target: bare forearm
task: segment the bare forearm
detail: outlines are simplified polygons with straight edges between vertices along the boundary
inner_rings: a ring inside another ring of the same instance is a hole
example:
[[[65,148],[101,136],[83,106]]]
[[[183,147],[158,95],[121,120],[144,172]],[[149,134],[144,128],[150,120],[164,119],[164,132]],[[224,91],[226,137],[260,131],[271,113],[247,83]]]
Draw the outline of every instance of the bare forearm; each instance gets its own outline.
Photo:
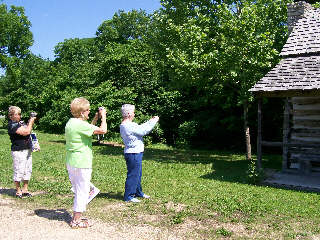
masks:
[[[21,127],[17,129],[16,133],[20,135],[25,136],[29,135],[31,133],[34,122],[34,119],[30,119],[27,125],[28,126],[21,126]]]
[[[102,108],[99,108],[99,112],[97,116],[101,115],[101,124],[99,128],[94,131],[94,134],[105,134],[107,131],[106,115],[106,111],[104,107],[100,107]]]
[[[105,131],[105,134],[107,132],[107,128],[106,117],[102,117],[101,122],[100,129],[104,131]]]

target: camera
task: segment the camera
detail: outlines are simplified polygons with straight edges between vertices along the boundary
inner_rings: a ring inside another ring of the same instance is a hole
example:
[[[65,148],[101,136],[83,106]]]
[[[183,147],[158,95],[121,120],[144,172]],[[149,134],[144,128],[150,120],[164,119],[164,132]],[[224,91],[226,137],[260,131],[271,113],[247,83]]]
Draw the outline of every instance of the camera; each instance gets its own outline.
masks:
[[[31,112],[30,115],[30,117],[36,117],[37,115],[37,113],[35,112]]]
[[[98,112],[99,111],[103,109],[105,109],[105,108],[101,106],[101,107],[98,108]]]

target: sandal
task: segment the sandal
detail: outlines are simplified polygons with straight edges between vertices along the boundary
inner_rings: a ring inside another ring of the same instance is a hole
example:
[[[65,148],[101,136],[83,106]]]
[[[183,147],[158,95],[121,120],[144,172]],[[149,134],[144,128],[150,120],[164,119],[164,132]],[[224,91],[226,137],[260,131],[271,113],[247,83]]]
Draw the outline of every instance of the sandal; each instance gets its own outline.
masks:
[[[88,226],[88,227],[92,227],[94,225],[90,222],[89,222],[87,218],[81,218],[81,221],[85,222]]]
[[[22,193],[16,193],[15,196],[16,197],[21,199],[22,197]]]
[[[22,197],[33,197],[31,196],[33,195],[28,192],[24,193],[22,193]]]
[[[70,226],[72,229],[85,228],[91,227],[93,225],[90,225],[87,219],[82,219],[78,222],[77,222],[73,220],[70,222]]]

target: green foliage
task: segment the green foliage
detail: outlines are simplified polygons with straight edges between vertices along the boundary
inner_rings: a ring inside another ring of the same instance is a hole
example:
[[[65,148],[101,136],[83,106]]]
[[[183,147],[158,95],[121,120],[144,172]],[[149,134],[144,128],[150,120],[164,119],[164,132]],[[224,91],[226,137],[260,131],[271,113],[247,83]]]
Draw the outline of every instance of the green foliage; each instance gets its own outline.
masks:
[[[197,121],[199,127],[197,133],[199,137],[193,139],[201,139],[201,135],[209,129],[200,120],[213,123],[213,127],[219,130],[222,126],[227,130],[232,131],[231,138],[235,140],[239,132],[239,119],[243,111],[237,107],[252,102],[254,97],[247,91],[279,61],[278,55],[287,38],[286,15],[286,5],[289,1],[218,1],[186,1],[176,0],[174,1],[161,1],[163,8],[154,14],[152,25],[157,29],[153,33],[150,43],[163,60],[163,67],[167,73],[169,84],[183,94],[187,100],[187,110],[178,126],[185,121]],[[198,117],[201,112],[207,112],[207,119]],[[217,114],[220,118],[217,122]]]
[[[190,145],[192,142],[192,138],[197,134],[197,130],[198,126],[197,127],[197,122],[193,121],[187,121],[183,123],[178,127],[178,132],[177,143],[176,141],[177,146],[190,146]]]
[[[54,62],[58,63],[62,63],[68,65],[72,65],[70,66],[76,67],[76,65],[83,65],[89,62],[94,58],[97,53],[98,50],[95,44],[95,40],[94,38],[90,38],[80,39],[77,38],[73,39],[69,39],[59,43],[58,44],[55,48],[54,52],[56,57],[54,61]]]
[[[245,1],[219,4],[209,2],[187,1],[187,3],[179,1],[162,1],[164,8],[159,14],[155,14],[154,19],[158,24],[159,32],[156,38],[163,44],[154,44],[155,48],[165,57],[170,78],[182,87],[189,86],[209,87],[209,89],[219,88],[223,84],[226,99],[225,103],[228,104],[229,98],[236,94],[240,103],[245,99],[249,99],[248,89],[268,71],[278,60],[278,54],[286,38],[286,1],[273,1]]]
[[[248,165],[248,170],[246,171],[248,182],[252,184],[260,184],[264,177],[264,173],[262,169],[258,169],[256,165],[257,164],[255,160],[251,160]]]
[[[186,214],[182,211],[179,212],[172,216],[171,220],[171,224],[179,224],[183,223],[186,217]]]
[[[37,111],[41,116],[43,112],[42,112],[43,100],[40,96],[44,93],[43,92],[47,87],[48,81],[47,77],[50,70],[50,62],[30,54],[26,56],[24,60],[16,63],[15,70],[16,74],[11,74],[11,71],[7,72],[7,74],[1,78],[0,85],[1,90],[0,103],[0,108],[5,111],[7,111],[8,107],[12,105],[17,105],[22,109],[22,113],[28,116],[29,112],[33,111]]]
[[[12,6],[9,10],[5,4],[0,4],[0,67],[10,67],[11,63],[10,58],[22,58],[29,52],[28,48],[33,44],[33,36],[30,30],[31,24],[27,17],[24,13],[24,8],[20,7]]]
[[[220,228],[216,230],[217,234],[221,235],[225,237],[231,237],[232,236],[232,232],[231,232],[226,229],[222,227],[223,228]]]
[[[114,14],[113,19],[104,21],[98,28],[96,33],[99,46],[102,47],[109,43],[113,42],[120,43],[125,43],[128,41],[136,39],[142,39],[145,35],[148,29],[150,21],[150,16],[146,14],[146,12],[142,10],[133,10],[127,13],[121,10]]]
[[[5,112],[10,105],[19,105],[25,114],[31,110],[39,113],[38,128],[50,132],[62,133],[66,122],[70,116],[69,103],[75,97],[83,96],[89,98],[92,110],[102,105],[108,108],[108,119],[109,137],[114,136],[119,131],[118,127],[121,120],[119,107],[125,103],[136,104],[138,123],[156,115],[160,116],[160,125],[146,139],[146,145],[154,141],[194,147],[235,148],[242,149],[243,144],[241,116],[243,111],[239,106],[246,102],[252,103],[252,97],[247,90],[279,60],[278,54],[287,36],[286,25],[286,1],[261,0],[257,1],[206,1],[182,0],[166,1],[162,0],[163,8],[150,15],[141,10],[134,10],[129,12],[119,11],[110,19],[105,21],[98,27],[96,37],[83,39],[68,39],[55,46],[55,61],[49,61],[26,53],[27,45],[21,44],[21,55],[10,53],[7,46],[2,49],[6,59],[7,68],[6,75],[0,78],[0,109]],[[21,22],[26,32],[30,24],[24,15],[23,9],[13,8],[11,13],[7,12],[5,5],[0,5],[4,16],[11,16],[16,24],[15,14],[23,18]],[[255,113],[249,113],[249,120],[255,125]],[[274,127],[278,125],[279,118],[270,119]],[[7,34],[13,34],[8,26]],[[272,109],[274,102],[267,109]]]

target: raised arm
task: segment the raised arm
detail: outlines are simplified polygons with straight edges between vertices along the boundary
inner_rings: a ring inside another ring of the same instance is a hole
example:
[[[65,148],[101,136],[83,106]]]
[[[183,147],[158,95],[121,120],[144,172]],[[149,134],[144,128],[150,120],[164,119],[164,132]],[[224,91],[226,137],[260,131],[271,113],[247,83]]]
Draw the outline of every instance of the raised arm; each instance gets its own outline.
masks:
[[[154,116],[148,121],[140,125],[139,125],[132,130],[133,133],[137,135],[142,136],[147,135],[154,127],[159,120],[159,118],[158,116]]]
[[[106,109],[102,108],[103,109],[99,109],[99,114],[97,114],[101,116],[101,123],[100,127],[93,132],[93,134],[103,134],[107,133],[107,129],[106,116]],[[97,115],[96,113],[95,117],[92,122],[94,121],[94,119],[96,124],[97,119],[95,120],[95,119]]]
[[[36,118],[37,117],[31,117],[28,122],[27,126],[22,126],[17,129],[16,133],[20,135],[25,136],[30,135],[30,134],[32,130],[33,125]]]

